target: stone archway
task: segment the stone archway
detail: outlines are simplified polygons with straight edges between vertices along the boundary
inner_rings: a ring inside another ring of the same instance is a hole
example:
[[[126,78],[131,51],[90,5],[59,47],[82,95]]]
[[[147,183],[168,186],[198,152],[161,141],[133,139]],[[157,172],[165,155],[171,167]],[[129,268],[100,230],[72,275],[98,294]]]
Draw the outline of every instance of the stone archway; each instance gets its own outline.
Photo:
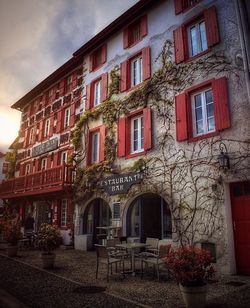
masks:
[[[96,227],[101,226],[107,226],[111,224],[111,220],[112,216],[111,210],[109,204],[101,198],[96,198],[89,202],[90,203],[86,206],[85,210],[82,215],[82,228],[81,233],[87,235],[92,238],[92,248],[94,248],[94,244],[98,243],[97,235],[98,233]]]
[[[127,211],[126,220],[126,234],[131,237],[136,237],[140,238],[140,241],[145,241],[147,237],[152,237],[162,239],[168,239],[172,238],[172,228],[171,213],[168,206],[166,202],[160,195],[153,193],[144,193],[133,200],[129,206]]]

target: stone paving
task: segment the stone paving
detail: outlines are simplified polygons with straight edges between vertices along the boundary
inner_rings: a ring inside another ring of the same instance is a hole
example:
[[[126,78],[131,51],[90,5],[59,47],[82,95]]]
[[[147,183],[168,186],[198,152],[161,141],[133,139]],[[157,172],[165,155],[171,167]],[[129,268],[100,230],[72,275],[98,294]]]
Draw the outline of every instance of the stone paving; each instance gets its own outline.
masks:
[[[114,273],[111,277],[109,282],[106,281],[106,273],[105,268],[101,268],[99,276],[96,281],[95,274],[96,259],[95,252],[88,252],[58,249],[57,253],[55,269],[47,271],[41,269],[40,252],[33,250],[20,251],[18,257],[12,259],[5,257],[5,251],[0,250],[0,287],[4,289],[19,299],[23,303],[30,307],[72,307],[176,307],[183,308],[184,306],[178,286],[168,278],[166,270],[163,272],[158,282],[152,271],[148,271],[142,280],[139,273],[135,278],[128,274],[124,279],[120,273]],[[250,307],[250,277],[236,276],[227,276],[209,285],[207,301],[207,307],[230,307],[245,308]],[[99,287],[107,291],[96,293],[89,293],[93,290],[93,286]],[[226,283],[231,281],[238,282],[242,282],[242,284],[232,285]],[[139,269],[139,263],[137,265]]]

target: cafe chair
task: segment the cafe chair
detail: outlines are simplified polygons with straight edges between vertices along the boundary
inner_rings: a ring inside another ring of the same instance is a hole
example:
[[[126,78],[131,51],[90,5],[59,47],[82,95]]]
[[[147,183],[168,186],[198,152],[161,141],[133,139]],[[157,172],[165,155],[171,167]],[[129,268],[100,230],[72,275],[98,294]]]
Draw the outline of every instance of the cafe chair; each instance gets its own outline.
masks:
[[[136,256],[138,257],[152,257],[157,255],[159,251],[158,250],[159,240],[158,238],[154,238],[148,237],[146,238],[146,242],[147,248],[146,246],[145,251],[141,252]]]
[[[111,273],[112,275],[112,265],[115,264],[116,266],[116,273],[117,271],[117,264],[121,262],[121,259],[113,256],[109,253],[109,249],[106,246],[95,244],[96,253],[97,257],[96,272],[96,278],[97,280],[98,276],[99,265],[102,264],[106,265],[107,269],[107,281],[109,281],[109,277]],[[123,263],[123,273],[124,271],[124,261]]]
[[[159,250],[157,254],[151,254],[150,256],[146,256],[141,259],[141,278],[143,277],[144,263],[146,266],[145,268],[149,266],[149,265],[153,265],[155,271],[156,268],[157,277],[159,281],[159,270],[160,266],[166,264],[164,260],[165,258],[168,254],[171,248],[171,245],[169,244],[162,244],[161,246],[160,244]]]

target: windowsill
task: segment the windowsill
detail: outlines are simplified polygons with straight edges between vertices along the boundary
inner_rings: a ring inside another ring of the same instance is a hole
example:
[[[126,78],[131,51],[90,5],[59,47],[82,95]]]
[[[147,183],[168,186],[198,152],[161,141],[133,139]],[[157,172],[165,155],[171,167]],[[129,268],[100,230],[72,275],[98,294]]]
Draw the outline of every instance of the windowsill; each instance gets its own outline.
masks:
[[[107,62],[103,63],[96,67],[91,70],[89,68],[89,73],[91,73],[96,71],[102,67],[102,66]]]
[[[188,143],[194,142],[204,139],[213,137],[218,135],[220,133],[217,131],[209,133],[202,135],[198,135],[200,136],[193,137],[189,139],[188,138]]]
[[[133,153],[126,155],[125,159],[129,159],[132,158],[139,156],[145,155],[146,153],[145,149],[144,151],[135,153]]]
[[[184,61],[187,63],[197,59],[197,58],[201,57],[206,54],[210,52],[211,50],[211,48],[208,48],[208,49],[194,56],[189,57]]]
[[[183,13],[183,14],[187,12],[193,8],[201,2],[201,0],[188,7],[184,9],[181,13]]]
[[[143,87],[141,86],[145,83],[144,82],[143,80],[142,82],[134,86],[130,86],[127,90],[128,92],[137,90],[141,87]]]

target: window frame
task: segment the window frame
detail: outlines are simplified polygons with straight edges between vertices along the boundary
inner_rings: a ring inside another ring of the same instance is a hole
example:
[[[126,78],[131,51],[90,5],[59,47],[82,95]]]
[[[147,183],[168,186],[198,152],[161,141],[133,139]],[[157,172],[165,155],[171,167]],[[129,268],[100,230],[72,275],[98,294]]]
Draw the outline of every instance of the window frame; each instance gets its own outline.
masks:
[[[62,199],[61,202],[60,220],[60,227],[63,228],[67,228],[68,224],[68,199]]]
[[[188,52],[189,58],[193,58],[199,56],[201,55],[199,54],[204,54],[209,49],[207,39],[206,27],[204,18],[200,18],[186,27],[187,34],[187,38]],[[196,43],[198,48],[198,52],[194,54],[193,53],[193,48],[192,39],[191,30],[194,26],[195,27],[196,39]],[[202,42],[200,26],[201,23],[204,23],[205,37],[206,48],[202,50]]]
[[[131,138],[130,139],[130,155],[138,154],[142,152],[144,152],[144,118],[143,113],[141,113],[138,115],[130,118],[130,134]],[[138,121],[138,135],[137,144],[138,148],[136,151],[134,148],[134,141],[135,143],[134,134],[135,128],[134,124],[137,119]],[[143,141],[143,147],[141,147],[142,143],[142,139]],[[143,121],[143,126],[142,124]]]
[[[66,151],[62,151],[61,153],[61,157],[60,160],[62,166],[64,163],[67,164],[68,154],[68,152]],[[65,159],[63,159],[64,157],[65,155]]]
[[[50,118],[49,118],[45,120],[44,127],[44,138],[48,137],[50,132]]]
[[[66,129],[69,127],[70,127],[70,107],[69,107],[65,109],[64,112],[64,123],[63,128]]]
[[[102,103],[102,82],[101,78],[99,78],[93,82],[93,108],[97,107],[98,106]],[[96,94],[96,87],[98,84],[98,96],[96,96],[97,92]],[[97,99],[97,103],[96,101]]]
[[[91,153],[90,162],[91,164],[95,164],[100,162],[100,134],[99,130],[97,130],[92,132],[91,133]],[[95,136],[97,136],[97,144],[96,142],[97,147],[95,148],[94,135]],[[96,148],[96,160],[94,160],[95,153],[94,152],[94,151]]]
[[[130,79],[130,87],[133,88],[139,85],[143,82],[143,61],[142,54],[140,54],[130,59],[129,63]],[[134,64],[136,63],[136,65],[134,68]],[[134,73],[135,71],[135,75]]]
[[[213,91],[211,86],[201,90],[190,93],[191,107],[192,113],[191,111],[192,123],[192,134],[194,138],[199,137],[210,134],[216,132],[215,113],[214,106]],[[201,94],[201,104],[202,114],[202,118],[203,126],[202,124],[203,132],[204,133],[198,133],[197,130],[196,126],[197,119],[196,121],[195,106],[194,97],[200,94]],[[205,94],[205,93],[210,90],[212,94],[213,113],[214,123],[214,129],[209,131],[207,123],[208,119],[207,110],[207,106]]]
[[[34,143],[35,129],[33,126],[30,130],[29,135],[29,145],[32,145]]]
[[[47,168],[47,158],[42,158],[41,161],[41,171],[48,169]]]
[[[133,47],[134,46],[140,42],[148,33],[148,18],[147,14],[144,15],[138,18],[129,24],[123,31],[123,47],[124,49]],[[135,29],[138,33],[137,32],[137,37],[134,37],[133,33],[134,33]]]

